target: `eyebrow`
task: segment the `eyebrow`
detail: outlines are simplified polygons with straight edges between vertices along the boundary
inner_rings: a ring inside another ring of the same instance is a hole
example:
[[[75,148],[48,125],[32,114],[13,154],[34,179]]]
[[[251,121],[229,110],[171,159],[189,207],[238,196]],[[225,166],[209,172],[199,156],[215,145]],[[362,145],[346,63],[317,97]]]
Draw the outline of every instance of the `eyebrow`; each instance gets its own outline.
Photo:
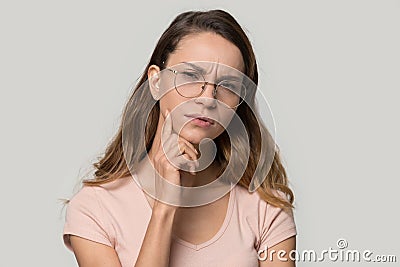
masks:
[[[224,75],[219,77],[218,76],[219,80],[228,80],[233,81],[231,80],[238,81],[242,81],[242,79],[241,78],[237,76],[228,75]]]
[[[203,75],[207,74],[207,71],[201,67],[189,62],[181,62],[183,63],[190,66],[196,70],[197,71],[198,71]],[[217,78],[220,80],[232,80],[241,81],[240,77],[236,76],[228,75],[223,75]]]
[[[181,62],[183,63],[190,66],[196,70],[200,72],[202,73],[200,74],[204,74],[202,75],[206,74],[206,70],[202,68],[201,67],[189,62]]]

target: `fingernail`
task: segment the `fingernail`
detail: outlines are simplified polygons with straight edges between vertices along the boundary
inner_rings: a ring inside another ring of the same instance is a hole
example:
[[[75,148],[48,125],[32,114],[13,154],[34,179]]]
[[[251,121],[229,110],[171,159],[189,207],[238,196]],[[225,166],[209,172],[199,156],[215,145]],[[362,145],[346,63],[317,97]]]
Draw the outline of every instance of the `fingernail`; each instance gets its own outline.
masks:
[[[193,165],[191,168],[191,174],[194,175],[195,175],[195,168]]]

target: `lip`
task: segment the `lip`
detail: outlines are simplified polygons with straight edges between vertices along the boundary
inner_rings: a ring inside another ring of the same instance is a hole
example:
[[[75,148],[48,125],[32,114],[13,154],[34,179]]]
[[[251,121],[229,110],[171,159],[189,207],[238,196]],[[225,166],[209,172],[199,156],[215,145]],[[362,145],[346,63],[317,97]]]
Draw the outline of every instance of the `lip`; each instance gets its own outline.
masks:
[[[185,116],[190,118],[197,119],[198,119],[209,122],[212,125],[216,122],[212,119],[208,117],[201,114],[194,113],[192,114],[185,114]]]

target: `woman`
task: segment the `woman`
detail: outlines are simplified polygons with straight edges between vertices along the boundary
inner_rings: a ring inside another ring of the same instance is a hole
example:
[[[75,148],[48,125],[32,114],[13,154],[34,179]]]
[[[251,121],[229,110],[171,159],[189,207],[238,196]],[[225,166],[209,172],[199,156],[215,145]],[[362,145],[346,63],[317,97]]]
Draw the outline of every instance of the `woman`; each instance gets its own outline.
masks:
[[[221,10],[186,12],[177,16],[161,37],[142,76],[125,108],[121,127],[99,162],[94,164],[96,170],[94,179],[84,181],[84,186],[69,202],[63,236],[65,244],[74,253],[80,267],[106,266],[296,266],[287,254],[295,248],[296,229],[292,213],[293,193],[289,188],[285,171],[280,161],[276,146],[267,146],[275,152],[270,156],[264,150],[262,137],[267,131],[253,111],[256,91],[246,79],[256,85],[258,81],[257,65],[251,44],[241,27],[231,15]],[[259,174],[256,167],[268,165],[268,158],[271,159],[270,169],[258,183],[252,185],[253,175]],[[243,134],[229,127],[238,117],[245,130]],[[272,250],[284,250],[279,259],[276,255],[266,253]],[[248,135],[247,146],[239,144]],[[249,193],[251,187],[257,187],[257,192]],[[247,158],[245,165],[243,159],[247,147]],[[205,189],[201,194],[194,190]],[[217,179],[223,173],[223,179]]]

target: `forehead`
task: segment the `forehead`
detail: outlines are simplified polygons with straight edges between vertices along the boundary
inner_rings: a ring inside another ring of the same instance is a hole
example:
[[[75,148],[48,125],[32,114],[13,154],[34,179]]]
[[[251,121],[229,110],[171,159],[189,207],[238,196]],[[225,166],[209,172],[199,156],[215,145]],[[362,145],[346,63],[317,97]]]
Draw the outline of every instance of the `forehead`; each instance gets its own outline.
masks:
[[[179,64],[183,62],[200,62],[198,61],[219,63],[221,64],[209,64],[209,66],[219,66],[227,65],[226,69],[231,68],[244,72],[244,64],[241,52],[240,52],[239,48],[229,41],[216,33],[208,32],[187,35],[179,42],[175,51],[169,55],[168,61],[168,65],[171,66]]]
[[[188,73],[189,71],[193,75],[194,73],[201,74],[205,78],[214,78],[218,77],[220,79],[231,79],[242,80],[246,75],[240,71],[230,66],[220,63],[204,61],[191,61],[189,62],[185,62],[179,63],[175,65],[170,66],[175,70],[179,72]]]

